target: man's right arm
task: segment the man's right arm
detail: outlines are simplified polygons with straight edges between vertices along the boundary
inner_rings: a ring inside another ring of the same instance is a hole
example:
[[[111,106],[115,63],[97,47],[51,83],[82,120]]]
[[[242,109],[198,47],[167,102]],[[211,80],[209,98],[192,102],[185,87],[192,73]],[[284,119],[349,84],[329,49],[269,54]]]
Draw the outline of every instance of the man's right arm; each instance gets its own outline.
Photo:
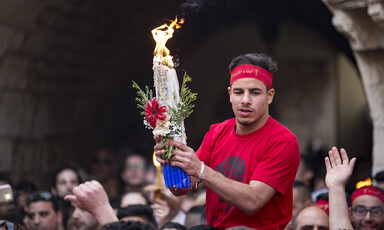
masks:
[[[329,157],[325,157],[325,165],[327,171],[325,181],[328,188],[329,196],[329,222],[330,230],[349,229],[353,229],[352,225],[350,220],[348,207],[346,199],[345,188],[347,182],[352,174],[353,169],[357,158],[353,158],[349,161],[348,155],[344,149],[340,149],[341,159],[338,151],[336,147],[333,147],[329,152]]]

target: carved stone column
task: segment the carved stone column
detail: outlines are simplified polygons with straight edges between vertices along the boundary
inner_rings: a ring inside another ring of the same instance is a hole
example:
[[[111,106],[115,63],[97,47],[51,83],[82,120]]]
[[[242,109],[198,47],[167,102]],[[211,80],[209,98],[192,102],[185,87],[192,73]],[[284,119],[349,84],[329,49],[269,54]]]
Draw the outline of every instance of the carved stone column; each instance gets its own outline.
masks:
[[[376,172],[384,169],[384,0],[322,0],[327,6],[333,14],[333,24],[337,30],[345,36],[349,41],[354,53],[363,83],[369,105],[371,117],[373,122],[373,176]],[[348,151],[353,152],[353,150]]]

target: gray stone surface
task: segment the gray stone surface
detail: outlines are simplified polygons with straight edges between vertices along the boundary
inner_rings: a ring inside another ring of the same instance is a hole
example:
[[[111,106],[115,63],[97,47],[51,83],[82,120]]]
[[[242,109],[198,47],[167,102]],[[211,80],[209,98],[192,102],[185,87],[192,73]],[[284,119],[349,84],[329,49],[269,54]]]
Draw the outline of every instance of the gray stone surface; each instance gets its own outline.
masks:
[[[384,1],[380,0],[371,1],[367,1],[367,4],[362,4],[364,1],[350,1],[357,4],[351,8],[347,1],[340,1],[346,3],[341,5],[339,1],[329,0],[323,0],[333,14],[333,22],[335,26],[349,41],[354,52],[362,79],[369,104],[370,112],[373,123],[373,170],[373,174],[380,170],[384,170],[384,136],[383,132],[384,122],[384,66],[384,28],[382,23],[384,18],[383,9]]]

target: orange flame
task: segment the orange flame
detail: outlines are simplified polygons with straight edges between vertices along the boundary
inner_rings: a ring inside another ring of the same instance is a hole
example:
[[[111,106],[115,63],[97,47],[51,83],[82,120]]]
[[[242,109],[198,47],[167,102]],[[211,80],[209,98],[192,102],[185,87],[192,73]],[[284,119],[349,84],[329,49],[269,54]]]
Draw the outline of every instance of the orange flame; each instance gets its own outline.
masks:
[[[167,65],[172,68],[174,65],[172,60],[172,56],[170,56],[170,52],[168,48],[165,45],[168,40],[168,39],[172,38],[174,30],[173,28],[179,29],[184,22],[184,19],[179,20],[179,24],[178,22],[177,16],[173,22],[172,20],[170,25],[164,24],[163,25],[156,28],[151,31],[154,39],[156,42],[156,46],[154,52],[154,56],[158,55],[162,57],[162,63]]]
[[[157,160],[156,158],[155,151],[153,153],[153,163],[156,168],[160,167],[161,165]]]
[[[365,186],[369,186],[372,185],[372,182],[370,178],[365,179],[367,180],[357,182],[356,185],[356,189],[358,189]]]

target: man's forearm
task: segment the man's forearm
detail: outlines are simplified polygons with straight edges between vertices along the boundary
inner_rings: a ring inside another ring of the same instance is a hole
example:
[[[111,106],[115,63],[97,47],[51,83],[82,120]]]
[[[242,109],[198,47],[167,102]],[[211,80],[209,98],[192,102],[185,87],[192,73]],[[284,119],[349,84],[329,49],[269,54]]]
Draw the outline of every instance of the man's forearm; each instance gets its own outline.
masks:
[[[274,189],[270,187],[271,190],[266,192],[258,192],[257,186],[253,186],[249,184],[242,183],[228,178],[212,169],[206,166],[204,173],[202,177],[202,182],[214,192],[222,199],[227,202],[233,205],[249,215],[252,215],[265,205],[272,197],[275,193]],[[264,184],[264,186],[269,186]]]
[[[352,230],[353,228],[350,220],[348,207],[347,204],[344,186],[339,185],[341,186],[334,186],[330,188],[329,189],[329,218],[330,230],[348,229]]]

